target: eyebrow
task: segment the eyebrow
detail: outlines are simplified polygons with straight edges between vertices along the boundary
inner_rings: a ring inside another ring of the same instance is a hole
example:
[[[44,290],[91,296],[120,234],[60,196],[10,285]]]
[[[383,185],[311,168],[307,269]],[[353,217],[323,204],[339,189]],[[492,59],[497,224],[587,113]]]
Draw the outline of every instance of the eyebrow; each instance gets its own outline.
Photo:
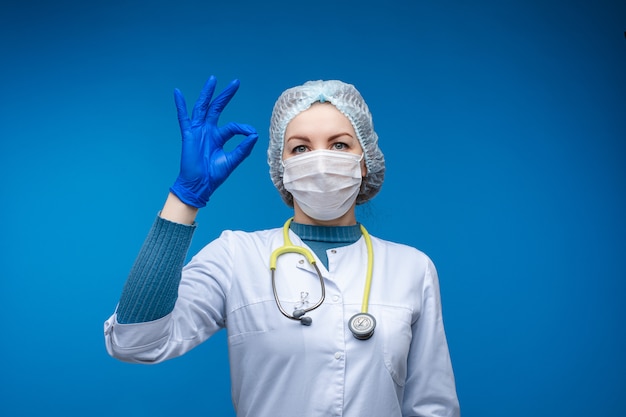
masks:
[[[355,140],[354,136],[347,132],[342,132],[344,133],[339,133],[329,137],[329,138],[326,140],[331,141],[344,136],[347,136]],[[301,140],[311,142],[311,139],[307,136],[300,136],[296,134],[297,135],[293,135],[286,139],[286,143],[287,142],[291,140]]]

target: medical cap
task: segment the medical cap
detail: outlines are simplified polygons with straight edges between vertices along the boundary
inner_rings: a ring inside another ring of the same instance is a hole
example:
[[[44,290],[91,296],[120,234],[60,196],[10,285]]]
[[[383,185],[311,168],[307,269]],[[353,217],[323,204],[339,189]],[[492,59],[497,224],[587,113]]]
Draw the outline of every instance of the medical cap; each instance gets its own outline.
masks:
[[[274,106],[270,124],[270,140],[268,150],[268,163],[270,167],[270,177],[284,200],[291,208],[293,204],[293,196],[284,188],[282,158],[286,128],[289,122],[300,113],[306,110],[315,102],[329,102],[348,118],[353,126],[360,144],[364,151],[364,156],[367,172],[356,200],[357,204],[361,204],[373,198],[379,191],[384,180],[385,166],[384,156],[378,145],[378,137],[373,127],[372,117],[368,107],[361,95],[353,85],[336,80],[318,81],[309,81],[302,85],[288,89],[281,94]]]

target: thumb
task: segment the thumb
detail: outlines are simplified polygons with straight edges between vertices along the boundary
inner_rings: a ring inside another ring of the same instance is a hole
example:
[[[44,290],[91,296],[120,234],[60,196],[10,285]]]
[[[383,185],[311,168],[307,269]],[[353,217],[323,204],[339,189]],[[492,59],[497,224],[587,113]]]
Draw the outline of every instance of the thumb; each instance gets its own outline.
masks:
[[[229,152],[228,157],[231,163],[233,168],[237,167],[242,161],[250,155],[252,150],[258,139],[258,135],[256,132],[250,134],[236,146],[233,150]]]

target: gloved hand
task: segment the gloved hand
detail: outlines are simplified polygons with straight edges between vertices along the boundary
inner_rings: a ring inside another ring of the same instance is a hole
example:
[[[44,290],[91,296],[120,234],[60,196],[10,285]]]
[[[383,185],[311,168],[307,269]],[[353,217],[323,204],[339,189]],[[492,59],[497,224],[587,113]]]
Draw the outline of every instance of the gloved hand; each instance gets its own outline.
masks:
[[[199,97],[194,106],[191,121],[188,116],[185,100],[180,90],[175,89],[175,100],[182,137],[182,151],[179,175],[174,184],[170,189],[181,201],[191,206],[199,208],[204,207],[212,194],[225,180],[238,165],[251,153],[252,149],[258,138],[258,134],[252,126],[230,122],[222,127],[218,127],[218,120],[221,113],[237,91],[240,84],[238,80],[234,80],[211,102],[216,84],[216,78],[212,75],[205,84]],[[224,151],[223,147],[226,142],[237,134],[246,135],[245,139],[229,152]]]

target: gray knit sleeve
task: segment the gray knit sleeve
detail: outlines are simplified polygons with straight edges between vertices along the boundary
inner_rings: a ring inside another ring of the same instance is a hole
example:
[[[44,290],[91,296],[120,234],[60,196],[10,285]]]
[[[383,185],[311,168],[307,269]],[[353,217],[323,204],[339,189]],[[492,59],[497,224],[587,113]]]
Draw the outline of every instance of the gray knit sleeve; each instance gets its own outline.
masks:
[[[117,321],[124,324],[146,322],[155,320],[164,317],[173,310],[178,294],[178,288],[187,252],[190,246],[195,225],[185,225],[176,223],[157,217],[138,255],[127,279],[120,298],[117,310]]]

